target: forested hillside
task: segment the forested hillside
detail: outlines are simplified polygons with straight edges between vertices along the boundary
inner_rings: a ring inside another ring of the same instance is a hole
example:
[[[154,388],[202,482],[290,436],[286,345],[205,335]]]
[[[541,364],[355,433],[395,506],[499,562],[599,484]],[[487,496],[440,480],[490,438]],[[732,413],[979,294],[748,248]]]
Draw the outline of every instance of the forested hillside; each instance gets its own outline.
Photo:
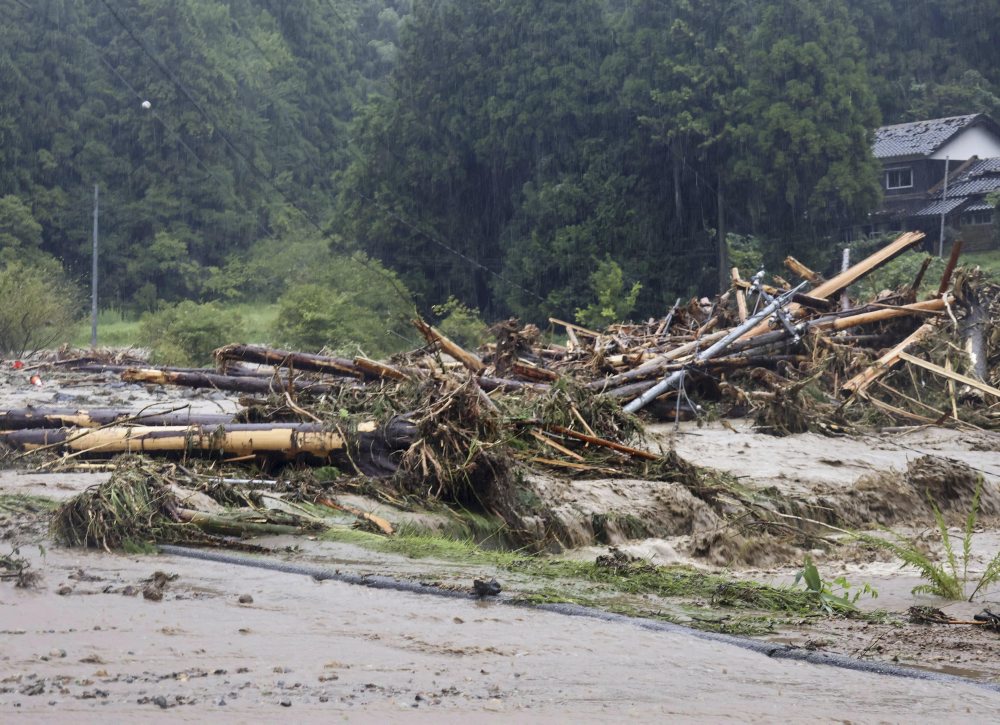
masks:
[[[791,252],[820,267],[832,258],[832,238],[879,203],[877,167],[868,150],[870,130],[881,123],[980,111],[1000,114],[1000,60],[996,2],[980,0],[295,0],[0,0],[0,262],[64,273],[81,288],[88,281],[93,186],[101,187],[102,304],[140,312],[182,300],[295,300],[300,307],[328,295],[330,308],[361,297],[386,296],[376,316],[394,314],[414,301],[423,312],[453,296],[490,319],[513,313],[535,320],[550,314],[570,317],[603,296],[631,302],[613,313],[657,314],[680,294],[713,292],[731,249],[754,247],[773,259]]]

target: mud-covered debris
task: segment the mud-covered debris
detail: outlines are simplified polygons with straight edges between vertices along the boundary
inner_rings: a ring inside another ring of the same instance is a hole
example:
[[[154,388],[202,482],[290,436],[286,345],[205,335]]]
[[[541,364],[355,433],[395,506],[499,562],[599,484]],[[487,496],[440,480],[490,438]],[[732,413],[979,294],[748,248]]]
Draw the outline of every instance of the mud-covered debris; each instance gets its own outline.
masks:
[[[473,593],[480,598],[499,595],[502,590],[502,586],[494,577],[487,581],[479,579],[475,579],[473,583]]]
[[[144,580],[145,584],[142,591],[143,597],[148,600],[153,601],[162,601],[168,583],[176,580],[179,575],[175,574],[168,574],[161,571],[157,571],[148,579]]]
[[[910,622],[921,624],[949,624],[951,619],[941,610],[934,607],[923,605],[915,605],[908,608],[908,617]]]
[[[981,622],[987,628],[996,631],[1000,631],[1000,615],[987,608],[972,617],[977,622]]]

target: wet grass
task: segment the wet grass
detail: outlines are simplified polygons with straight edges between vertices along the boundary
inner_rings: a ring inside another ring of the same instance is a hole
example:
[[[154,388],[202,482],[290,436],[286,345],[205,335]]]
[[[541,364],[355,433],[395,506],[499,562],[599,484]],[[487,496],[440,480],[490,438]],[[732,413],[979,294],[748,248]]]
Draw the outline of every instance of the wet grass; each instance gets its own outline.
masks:
[[[680,623],[704,630],[750,635],[762,635],[794,622],[825,615],[816,596],[804,589],[768,585],[686,567],[661,567],[642,562],[609,565],[591,561],[573,560],[524,552],[486,549],[469,540],[452,540],[438,535],[401,533],[389,538],[353,529],[337,527],[321,536],[327,540],[350,543],[381,552],[404,555],[410,558],[452,562],[493,569],[501,578],[505,571],[513,579],[532,582],[538,586],[521,592],[516,584],[510,587],[519,600],[531,603],[565,603],[597,608],[611,612]],[[879,616],[853,613],[857,617]]]
[[[51,512],[58,506],[57,502],[44,497],[24,494],[0,494],[0,515],[34,514]]]
[[[98,313],[98,344],[102,347],[133,347],[145,345],[142,335],[140,316],[126,314],[120,310],[108,309]],[[239,316],[243,321],[248,341],[261,344],[269,342],[272,335],[272,329],[278,314],[278,304],[235,303],[223,306],[227,314]],[[89,315],[76,327],[70,341],[72,345],[83,348],[90,347],[91,323]]]

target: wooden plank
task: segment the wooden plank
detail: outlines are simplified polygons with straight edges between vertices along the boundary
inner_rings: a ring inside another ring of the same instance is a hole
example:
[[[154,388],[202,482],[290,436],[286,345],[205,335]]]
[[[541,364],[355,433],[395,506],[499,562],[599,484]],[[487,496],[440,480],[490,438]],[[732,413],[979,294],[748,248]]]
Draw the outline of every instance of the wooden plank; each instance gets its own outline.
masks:
[[[1000,390],[994,387],[970,377],[954,372],[930,362],[901,351],[899,354],[899,359],[923,368],[931,372],[954,381],[964,384],[1000,399]]]
[[[926,323],[919,328],[880,358],[871,366],[844,384],[841,389],[846,392],[856,394],[863,393],[871,384],[891,370],[900,360],[905,349],[927,337],[936,327],[931,323]]]

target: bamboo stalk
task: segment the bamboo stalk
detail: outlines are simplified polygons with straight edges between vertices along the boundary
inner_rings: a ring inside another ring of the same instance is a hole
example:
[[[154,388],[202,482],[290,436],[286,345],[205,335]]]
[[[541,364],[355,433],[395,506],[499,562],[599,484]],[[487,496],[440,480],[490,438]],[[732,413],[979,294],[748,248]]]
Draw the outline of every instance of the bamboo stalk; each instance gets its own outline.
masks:
[[[634,448],[608,440],[583,434],[561,426],[555,425],[548,426],[548,430],[569,437],[597,446],[608,448],[628,455],[634,457],[646,460],[661,460],[660,456],[643,450]]]

